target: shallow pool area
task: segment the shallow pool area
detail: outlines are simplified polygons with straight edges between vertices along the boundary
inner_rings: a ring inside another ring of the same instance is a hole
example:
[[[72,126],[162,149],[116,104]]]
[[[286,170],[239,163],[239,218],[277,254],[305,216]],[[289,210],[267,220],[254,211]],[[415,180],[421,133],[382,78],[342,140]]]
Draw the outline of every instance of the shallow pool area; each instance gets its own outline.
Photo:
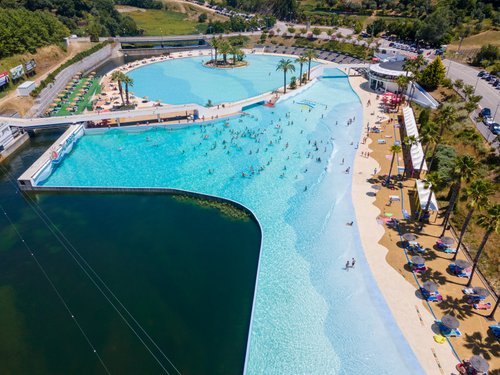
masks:
[[[44,182],[42,186],[105,187],[166,187],[199,192],[237,201],[253,211],[262,228],[262,244],[246,361],[246,374],[419,374],[423,371],[395,323],[376,285],[364,257],[357,226],[346,226],[347,222],[355,221],[351,198],[351,170],[362,126],[362,107],[346,76],[338,70],[329,69],[327,78],[321,78],[303,91],[280,102],[273,108],[260,106],[248,110],[243,116],[206,125],[195,125],[179,129],[133,127],[128,129],[89,131],[80,139],[71,152]],[[195,89],[200,101],[206,100],[204,91],[184,81],[174,92],[186,101]],[[151,76],[161,73],[162,64],[154,64],[147,67]],[[343,268],[350,258],[356,258],[356,268],[347,271]],[[136,80],[135,93],[141,95],[138,87],[141,78],[132,76]],[[236,78],[234,87],[227,91],[233,95],[240,83]],[[226,90],[222,89],[216,94],[224,101]],[[251,79],[240,84],[254,87]],[[197,59],[177,60],[189,64]]]
[[[151,100],[159,100],[164,103],[173,104],[180,104],[195,103],[203,106],[207,104],[209,100],[214,104],[238,101],[272,91],[283,85],[283,73],[275,70],[278,62],[283,56],[249,54],[244,59],[249,62],[247,67],[224,69],[217,69],[204,66],[203,61],[210,60],[208,56],[181,58],[151,64],[131,70],[128,74],[134,81],[133,91],[136,96],[141,97],[147,96]],[[299,77],[300,70],[299,65],[295,63],[295,72],[288,72],[287,77],[289,83],[292,76]],[[307,72],[307,64],[303,65],[303,73]],[[312,62],[311,67],[318,66],[318,62]],[[218,59],[222,59],[221,54]],[[289,58],[294,62],[294,58]]]

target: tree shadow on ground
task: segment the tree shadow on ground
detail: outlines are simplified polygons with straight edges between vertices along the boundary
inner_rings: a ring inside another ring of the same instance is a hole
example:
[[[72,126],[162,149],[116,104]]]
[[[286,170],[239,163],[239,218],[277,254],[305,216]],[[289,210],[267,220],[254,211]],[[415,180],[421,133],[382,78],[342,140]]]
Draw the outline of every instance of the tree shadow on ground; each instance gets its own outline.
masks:
[[[481,332],[475,332],[471,334],[465,334],[465,341],[464,346],[472,351],[473,354],[483,356],[487,360],[500,356],[500,344],[493,334],[489,333],[485,338]]]
[[[442,310],[443,314],[453,315],[458,319],[464,319],[471,316],[475,313],[472,309],[472,306],[466,303],[465,299],[463,297],[459,298],[455,298],[451,296],[446,296],[438,305],[441,310]]]
[[[421,274],[420,276],[420,280],[421,282],[432,281],[436,283],[436,284],[443,285],[446,283],[450,282],[446,276],[447,275],[445,275],[439,271],[435,270],[429,270],[426,272]]]

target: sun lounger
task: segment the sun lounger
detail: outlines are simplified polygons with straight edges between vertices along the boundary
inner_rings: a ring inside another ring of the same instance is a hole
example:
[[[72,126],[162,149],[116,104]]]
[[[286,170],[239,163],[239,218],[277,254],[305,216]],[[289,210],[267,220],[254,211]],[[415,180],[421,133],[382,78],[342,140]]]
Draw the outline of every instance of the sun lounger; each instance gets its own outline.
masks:
[[[421,288],[421,293],[424,299],[425,299],[430,302],[441,302],[443,299],[442,295],[439,293],[438,292],[431,294],[425,289],[423,288]]]
[[[492,306],[493,305],[489,302],[485,303],[476,303],[473,305],[475,309],[482,310],[487,310],[491,308]]]
[[[443,325],[441,321],[440,320],[436,320],[435,322],[438,326],[442,335],[446,337],[461,337],[461,332],[458,328],[454,329],[451,329]]]
[[[493,325],[489,326],[490,329],[493,333],[497,339],[500,339],[500,325],[496,324],[498,325]]]
[[[376,142],[378,142],[378,144],[386,144],[386,141],[384,139],[380,139]]]
[[[427,267],[425,266],[417,266],[413,265],[412,268],[413,272],[414,272],[418,273],[423,272],[427,270]]]
[[[447,248],[443,251],[448,254],[455,254],[457,252],[456,249],[452,248],[448,248],[450,247]]]
[[[486,298],[486,296],[472,295],[470,295],[467,301],[467,303],[472,304],[480,303],[480,302],[485,300]]]
[[[464,288],[463,291],[463,293],[467,295],[471,295],[475,294],[473,288]]]

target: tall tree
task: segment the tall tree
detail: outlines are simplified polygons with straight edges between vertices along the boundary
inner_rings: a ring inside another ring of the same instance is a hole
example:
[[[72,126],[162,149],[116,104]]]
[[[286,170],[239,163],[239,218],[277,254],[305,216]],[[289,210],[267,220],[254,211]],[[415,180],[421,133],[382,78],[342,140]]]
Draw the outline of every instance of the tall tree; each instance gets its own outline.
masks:
[[[301,55],[294,61],[299,64],[300,68],[299,81],[300,85],[302,85],[302,81],[303,79],[302,75],[303,69],[303,64],[305,64],[308,60],[307,56]]]
[[[478,225],[485,230],[485,233],[475,256],[472,271],[467,284],[467,288],[471,286],[472,280],[478,263],[483,252],[485,246],[489,238],[492,233],[498,233],[499,229],[500,221],[500,204],[495,204],[490,206],[486,213],[480,215],[477,221]]]
[[[222,39],[215,37],[211,39],[210,43],[212,47],[214,50],[214,64],[216,67],[217,63],[218,51],[221,45]]]
[[[122,81],[125,75],[124,73],[118,70],[115,70],[111,75],[111,80],[112,82],[116,82],[118,86],[120,97],[121,97],[122,105],[126,105],[125,104],[123,93]]]
[[[306,53],[302,54],[307,58],[308,62],[308,73],[307,77],[309,81],[310,80],[311,62],[312,60],[317,59],[318,56],[314,50],[310,49],[304,52]]]
[[[129,97],[129,87],[133,87],[134,81],[133,79],[125,74],[124,75],[122,78],[122,81],[125,85],[126,103],[128,105],[130,104]]]
[[[283,71],[284,75],[284,93],[286,93],[287,83],[286,76],[288,71],[292,71],[293,72],[295,71],[295,67],[290,59],[281,59],[278,64],[276,70],[279,71]]]
[[[468,182],[477,175],[477,163],[473,157],[469,155],[462,155],[457,157],[454,163],[451,177],[453,178],[454,182],[452,186],[452,191],[450,201],[444,217],[442,225],[444,226],[441,236],[443,236],[446,230],[447,225],[450,217],[458,200],[459,196],[462,186],[463,180]]]
[[[386,180],[386,184],[389,184],[391,177],[391,176],[393,165],[397,154],[398,156],[399,152],[400,154],[402,149],[400,145],[392,145],[390,149],[392,156],[390,167],[388,173],[388,175]]]
[[[466,191],[466,195],[469,200],[467,206],[469,210],[467,215],[464,221],[461,229],[457,246],[456,251],[453,257],[453,260],[456,260],[458,252],[462,243],[463,238],[471,219],[473,214],[476,209],[481,210],[486,207],[489,203],[489,196],[493,194],[494,190],[492,185],[489,181],[483,180],[477,180],[472,182]]]
[[[230,43],[225,40],[222,40],[221,44],[219,47],[220,52],[223,56],[223,61],[226,66],[227,63],[227,55],[231,53],[232,47]]]
[[[446,70],[444,66],[440,57],[438,56],[422,71],[419,82],[425,88],[431,91],[437,88],[443,81],[446,75]]]
[[[437,149],[442,139],[445,129],[449,129],[452,125],[456,123],[457,119],[457,112],[456,108],[450,105],[447,105],[440,108],[438,113],[436,117],[436,121],[440,128],[439,132],[431,158],[428,166],[428,170],[430,171],[436,156]]]
[[[426,125],[422,126],[420,130],[420,136],[419,141],[425,146],[423,152],[423,157],[420,165],[418,171],[418,177],[420,178],[423,166],[427,156],[428,156],[428,152],[431,146],[436,143],[439,134],[437,126],[434,122],[427,122]]]

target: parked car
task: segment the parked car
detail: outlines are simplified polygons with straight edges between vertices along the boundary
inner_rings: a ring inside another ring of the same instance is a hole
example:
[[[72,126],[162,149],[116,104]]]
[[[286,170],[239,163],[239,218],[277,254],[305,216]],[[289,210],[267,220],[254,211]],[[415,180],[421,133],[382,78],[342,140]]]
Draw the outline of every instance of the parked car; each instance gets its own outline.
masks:
[[[490,130],[493,134],[498,135],[500,134],[500,124],[498,123],[491,123],[490,126]]]
[[[492,112],[491,114],[491,109],[487,108],[483,108],[480,113],[481,118],[482,116],[483,122],[484,124],[489,125],[492,123],[493,123]]]
[[[480,71],[477,76],[479,77],[483,77],[487,72],[483,70],[484,71]]]

